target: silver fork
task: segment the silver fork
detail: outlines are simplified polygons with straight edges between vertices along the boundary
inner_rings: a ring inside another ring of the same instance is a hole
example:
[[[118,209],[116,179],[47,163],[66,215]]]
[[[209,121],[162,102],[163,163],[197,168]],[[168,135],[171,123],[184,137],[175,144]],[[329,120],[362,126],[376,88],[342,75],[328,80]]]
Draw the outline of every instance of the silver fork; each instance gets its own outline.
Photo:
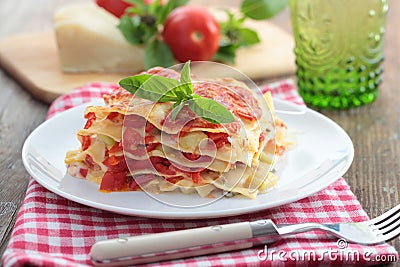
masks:
[[[285,236],[315,230],[324,231],[350,242],[367,245],[377,244],[394,239],[400,234],[400,204],[378,217],[364,222],[329,224],[310,223],[277,225],[270,220],[261,220],[250,222],[244,222],[220,225],[176,231],[106,240],[95,243],[92,247],[90,253],[93,264],[97,266],[118,266],[144,263],[203,255],[228,251],[249,248],[257,245],[271,243]]]

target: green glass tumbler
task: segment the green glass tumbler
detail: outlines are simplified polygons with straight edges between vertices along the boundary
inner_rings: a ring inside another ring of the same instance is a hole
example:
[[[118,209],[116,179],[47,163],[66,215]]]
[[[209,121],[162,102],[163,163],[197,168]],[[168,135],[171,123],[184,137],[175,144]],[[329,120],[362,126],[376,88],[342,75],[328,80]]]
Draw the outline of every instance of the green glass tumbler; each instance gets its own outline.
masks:
[[[323,109],[345,109],[359,106],[373,102],[378,94],[378,87],[382,80],[383,44],[383,38],[386,22],[386,14],[388,10],[388,0],[290,0],[291,19],[295,41],[296,70],[299,92],[307,105]]]

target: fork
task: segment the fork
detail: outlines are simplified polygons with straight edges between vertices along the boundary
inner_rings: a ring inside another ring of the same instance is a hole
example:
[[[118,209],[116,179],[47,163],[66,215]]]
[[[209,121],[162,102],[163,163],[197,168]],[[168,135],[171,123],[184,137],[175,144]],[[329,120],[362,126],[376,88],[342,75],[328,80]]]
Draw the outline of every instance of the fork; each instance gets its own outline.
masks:
[[[276,225],[270,219],[220,225],[168,232],[129,237],[100,241],[93,245],[90,252],[91,260],[95,266],[118,266],[144,263],[210,254],[248,248],[258,245],[271,243],[285,236],[315,230],[324,231],[350,242],[367,245],[382,243],[396,238],[400,233],[400,204],[376,218],[367,221],[354,223],[322,224],[317,223],[285,224]]]

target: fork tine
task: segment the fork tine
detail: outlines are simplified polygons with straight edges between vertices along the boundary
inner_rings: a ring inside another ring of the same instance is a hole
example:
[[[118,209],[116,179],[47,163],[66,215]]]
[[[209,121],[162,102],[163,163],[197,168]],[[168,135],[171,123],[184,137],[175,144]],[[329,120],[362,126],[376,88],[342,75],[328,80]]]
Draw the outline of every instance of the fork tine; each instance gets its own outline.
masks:
[[[383,234],[380,236],[379,237],[380,242],[389,241],[395,238],[400,235],[400,223],[399,225],[398,223],[397,228],[394,229],[394,231],[389,232],[385,234]]]
[[[400,216],[398,216],[397,220],[396,220],[392,223],[386,226],[384,227],[386,228],[380,229],[381,230],[383,234],[388,234],[393,231],[396,231],[396,229],[400,228]]]
[[[381,222],[373,224],[378,228],[378,229],[384,232],[387,232],[394,228],[393,225],[395,225],[399,223],[398,221],[400,221],[400,209],[399,212],[398,212],[394,214],[386,220],[381,221]]]
[[[400,204],[399,204],[388,211],[379,216],[375,218],[370,220],[369,222],[371,222],[373,224],[378,224],[390,217],[394,214],[400,211]]]

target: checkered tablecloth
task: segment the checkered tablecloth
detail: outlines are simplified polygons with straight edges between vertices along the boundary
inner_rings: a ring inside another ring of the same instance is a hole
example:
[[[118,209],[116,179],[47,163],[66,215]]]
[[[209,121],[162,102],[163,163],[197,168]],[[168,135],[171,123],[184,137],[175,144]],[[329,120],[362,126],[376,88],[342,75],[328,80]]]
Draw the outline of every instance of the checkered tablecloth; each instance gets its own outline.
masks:
[[[313,221],[322,223],[355,222],[367,220],[368,218],[345,180],[341,178],[320,192],[290,204],[259,212],[238,216],[218,219],[196,220],[182,220],[152,219],[121,215],[85,206],[66,199],[47,190],[31,178],[25,198],[20,209],[10,241],[2,259],[4,266],[90,266],[91,262],[88,254],[91,247],[96,241],[113,238],[229,223],[269,218],[278,223],[300,223]],[[244,266],[248,265],[257,266],[311,266],[354,265],[363,266],[387,263],[397,261],[398,255],[394,248],[387,244],[372,246],[365,246],[354,244],[348,244],[343,240],[336,239],[323,232],[314,231],[285,238],[267,247],[257,247],[245,250],[204,256],[159,263],[156,265],[171,266]],[[57,99],[51,106],[48,114],[49,118],[65,110],[99,97],[116,86],[102,83],[93,83],[77,89]],[[263,90],[270,90],[275,97],[302,104],[301,98],[298,96],[292,81],[286,81],[266,86]]]

